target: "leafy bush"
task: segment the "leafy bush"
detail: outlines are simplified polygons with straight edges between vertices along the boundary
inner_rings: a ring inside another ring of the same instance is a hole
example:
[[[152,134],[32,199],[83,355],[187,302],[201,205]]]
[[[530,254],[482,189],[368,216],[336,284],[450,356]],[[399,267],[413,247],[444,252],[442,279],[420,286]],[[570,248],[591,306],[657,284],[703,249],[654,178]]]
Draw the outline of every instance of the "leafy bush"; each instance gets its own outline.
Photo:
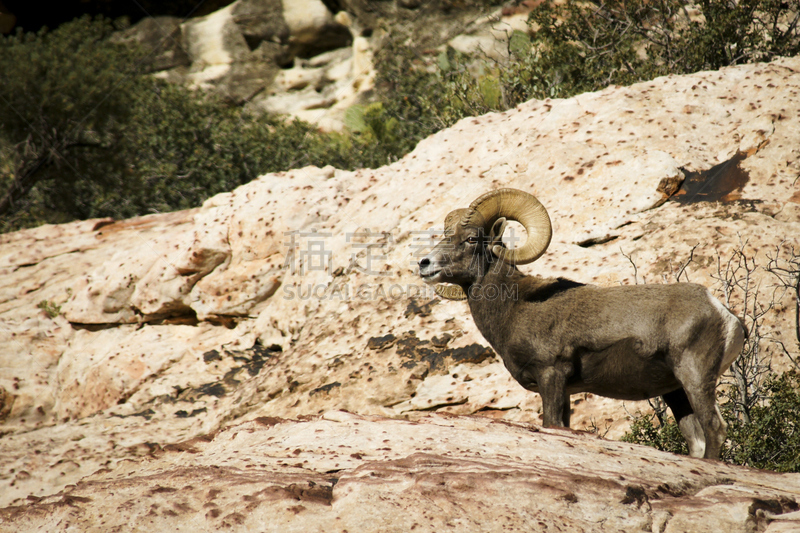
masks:
[[[609,0],[599,3],[545,1],[531,12],[532,36],[516,31],[510,36],[507,62],[499,63],[467,57],[450,48],[437,57],[422,55],[409,46],[401,24],[392,29],[376,56],[378,103],[354,108],[348,115],[348,134],[320,134],[311,125],[264,116],[250,116],[218,99],[140,75],[138,66],[141,51],[108,40],[118,26],[105,19],[80,18],[54,30],[0,37],[0,231],[89,217],[110,216],[118,218],[195,206],[214,194],[232,189],[264,173],[312,164],[345,168],[376,167],[392,162],[412,150],[420,140],[466,117],[508,109],[532,98],[565,97],[615,84],[623,85],[665,74],[678,74],[800,53],[800,0],[701,0],[693,12],[682,0]]]
[[[371,131],[371,135],[363,135],[363,131],[355,130],[354,147],[358,152],[356,157],[360,165],[367,167],[376,167],[396,160],[412,150],[420,140],[454,123],[443,114],[448,106],[448,97],[445,93],[445,85],[437,74],[427,69],[427,61],[404,43],[406,37],[398,32],[389,36],[375,57],[377,72],[376,87],[380,105],[366,108],[364,118]],[[385,123],[387,127],[374,127]]]
[[[41,300],[37,305],[37,307],[45,312],[50,318],[54,318],[58,316],[61,312],[61,306],[47,300]]]
[[[0,107],[3,119],[0,123],[0,232],[41,224],[104,216],[119,218],[196,206],[210,196],[236,187],[264,173],[306,166],[332,164],[346,169],[359,164],[350,140],[342,135],[322,135],[311,126],[297,121],[288,123],[271,116],[251,116],[215,97],[157,80],[137,72],[140,51],[108,41],[116,27],[109,20],[82,18],[63,25],[54,31],[0,37]]]
[[[571,1],[561,4],[546,2],[532,12],[530,21],[538,27],[534,42],[541,83],[560,87],[565,96],[600,89],[611,84],[625,85],[667,74],[682,74],[705,70],[713,70],[732,65],[770,60],[777,56],[793,56],[800,52],[799,3],[776,0],[701,0],[695,5],[679,0],[634,1],[606,0],[597,4],[588,4]]]
[[[297,121],[289,123],[274,117],[249,115],[238,108],[227,104],[212,95],[194,93],[182,87],[150,79],[146,90],[141,91],[134,105],[135,120],[129,123],[122,146],[129,164],[118,188],[106,191],[92,202],[96,209],[90,216],[105,216],[106,212],[121,216],[194,207],[213,195],[234,189],[262,174],[313,165],[323,166],[327,164],[351,165],[349,146],[345,139],[320,134],[311,125]]]
[[[727,444],[722,457],[732,463],[781,472],[800,472],[800,375],[790,372],[770,379],[767,384],[767,401],[754,407],[750,413],[750,423],[746,423],[742,419],[731,416],[734,411],[730,403],[723,405],[723,415],[729,424]]]
[[[641,414],[634,418],[629,431],[620,439],[624,442],[646,445],[664,451],[684,455],[688,455],[688,447],[674,418],[664,416],[663,411],[659,417],[657,413]]]
[[[737,395],[734,388],[723,393],[722,414],[729,426],[727,438],[721,457],[725,461],[740,465],[783,472],[800,472],[800,374],[788,372],[778,376],[774,376],[767,381],[765,396],[761,403],[750,410],[750,422],[743,421],[736,408]],[[665,451],[686,455],[689,451],[673,417],[658,417],[654,414],[642,414],[635,418],[628,433],[622,437],[622,441],[647,445]]]
[[[0,178],[0,212],[5,228],[36,223],[45,218],[52,222],[70,219],[81,214],[55,213],[53,207],[45,204],[51,197],[59,203],[81,203],[82,199],[73,195],[82,193],[83,188],[109,186],[110,170],[120,163],[117,152],[113,148],[122,135],[122,125],[131,119],[130,95],[137,77],[131,75],[136,59],[130,49],[107,41],[115,28],[108,20],[92,21],[83,17],[54,32],[41,31],[37,34],[18,33],[0,39],[0,104],[3,118],[0,122],[0,146],[7,159],[2,166],[3,174]],[[52,189],[46,193],[34,190],[37,183],[49,181]]]
[[[507,62],[468,57],[449,47],[432,62],[406,45],[409,37],[395,29],[377,55],[379,108],[372,108],[375,122],[395,121],[392,137],[361,137],[355,144],[360,153],[359,162],[367,166],[376,166],[400,157],[413,148],[419,140],[466,117],[509,109],[531,99],[564,98],[585,92],[600,90],[611,84],[626,85],[668,74],[682,74],[743,63],[769,60],[780,55],[792,56],[800,52],[800,1],[783,2],[778,0],[702,0],[696,8],[681,0],[608,0],[598,3],[568,1],[563,3],[547,1],[535,8],[530,15],[533,37],[517,30],[510,35]]]

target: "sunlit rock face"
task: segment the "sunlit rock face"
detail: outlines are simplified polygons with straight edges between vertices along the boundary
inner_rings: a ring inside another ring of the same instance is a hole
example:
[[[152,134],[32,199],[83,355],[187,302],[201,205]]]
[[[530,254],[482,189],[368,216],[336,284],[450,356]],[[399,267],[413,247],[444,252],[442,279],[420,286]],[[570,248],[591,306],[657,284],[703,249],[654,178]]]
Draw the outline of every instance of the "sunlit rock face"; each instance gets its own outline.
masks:
[[[650,448],[603,440],[593,435],[475,417],[430,416],[415,422],[359,416],[338,410],[298,422],[263,416],[200,438],[164,446],[139,447],[136,461],[125,461],[103,468],[57,494],[0,510],[0,528],[5,531],[66,530],[95,531],[123,529],[144,523],[157,531],[336,531],[503,531],[534,528],[578,532],[619,531],[700,532],[793,531],[800,525],[796,500],[800,494],[800,475],[781,475],[664,453]]]
[[[227,501],[212,513],[209,493],[201,490],[214,466],[255,473],[252,492],[275,490],[281,506],[298,491],[285,520],[308,516],[309,523],[337,516],[337,501],[359,502],[381,516],[390,512],[363,490],[372,467],[349,455],[379,453],[398,478],[423,479],[426,465],[419,453],[458,457],[458,466],[435,462],[450,493],[442,508],[463,509],[472,470],[506,472],[522,487],[540,487],[539,467],[504,430],[533,435],[537,443],[530,454],[557,454],[574,445],[577,464],[599,463],[606,449],[621,463],[634,465],[651,451],[564,432],[537,431],[541,401],[514,382],[475,327],[465,303],[438,300],[419,280],[415,266],[441,231],[445,215],[490,189],[512,187],[534,193],[548,209],[555,232],[546,254],[522,271],[601,285],[672,282],[676,276],[706,285],[742,315],[741,293],[726,300],[719,281],[738,249],[759,266],[750,279],[768,288],[777,283],[765,266],[800,248],[800,97],[800,59],[788,59],[685,76],[666,77],[624,88],[615,87],[565,100],[530,101],[510,111],[467,119],[421,142],[413,152],[390,166],[355,172],[311,167],[262,176],[193,210],[116,221],[103,218],[0,235],[0,503],[17,506],[1,519],[43,528],[51,509],[68,512],[72,501],[82,509],[75,525],[113,516],[102,505],[124,508],[122,500],[101,498],[91,487],[118,487],[142,506],[140,495],[169,486],[159,475],[182,480],[187,500],[158,500],[158,524],[171,528],[166,505],[186,504],[194,516],[220,518],[244,530],[249,514]],[[700,474],[683,495],[737,503],[712,511],[743,524],[777,514],[791,511],[796,477],[776,476],[784,488],[737,488],[751,472],[686,459]],[[658,475],[625,473],[604,502],[622,490],[618,512],[677,531],[687,522],[665,518],[675,495],[655,481],[672,475],[671,456],[661,455]],[[583,395],[572,396],[573,429],[596,429],[607,438],[619,438],[642,405]],[[759,297],[775,299],[761,330],[796,356],[792,293],[761,290]],[[342,450],[303,471],[307,447],[238,442],[231,425],[245,438],[269,439],[278,428],[303,436],[319,450]],[[340,409],[361,415],[372,447],[352,445],[354,423],[315,418]],[[411,422],[433,413],[435,421],[420,422],[437,444],[399,444],[417,429]],[[566,510],[595,499],[570,488],[574,496],[554,490],[548,495]],[[492,440],[475,466],[461,442]],[[787,368],[778,343],[763,341],[762,350],[775,352],[773,367]],[[546,475],[571,476],[567,463],[555,463]],[[280,425],[255,421],[271,417],[308,420]],[[401,499],[406,481],[381,486]],[[197,452],[161,453],[190,441]],[[436,433],[442,419],[460,430],[447,435]],[[358,483],[331,482],[339,468]],[[498,489],[494,481],[475,481],[483,493]],[[251,449],[251,468],[235,452]],[[445,476],[447,469],[464,472],[461,482]],[[216,490],[244,481],[230,476]],[[754,497],[777,504],[750,507]],[[334,421],[344,433],[325,433]],[[516,478],[530,462],[530,478]],[[123,483],[128,471],[142,475]],[[514,469],[499,469],[513,457]]]

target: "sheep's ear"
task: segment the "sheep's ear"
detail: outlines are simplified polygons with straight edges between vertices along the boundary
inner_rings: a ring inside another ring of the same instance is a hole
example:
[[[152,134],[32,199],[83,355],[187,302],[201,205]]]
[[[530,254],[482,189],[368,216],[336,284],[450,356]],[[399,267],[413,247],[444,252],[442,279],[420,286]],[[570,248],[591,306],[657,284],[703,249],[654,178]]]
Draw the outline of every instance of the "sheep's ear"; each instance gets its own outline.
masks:
[[[499,244],[500,241],[502,241],[502,236],[506,228],[507,223],[507,219],[503,217],[499,217],[494,223],[491,228],[489,238],[490,242]]]
[[[503,217],[499,217],[494,223],[491,228],[488,241],[489,249],[499,256],[499,252],[495,251],[495,247],[502,247],[502,237],[507,225],[507,220]]]

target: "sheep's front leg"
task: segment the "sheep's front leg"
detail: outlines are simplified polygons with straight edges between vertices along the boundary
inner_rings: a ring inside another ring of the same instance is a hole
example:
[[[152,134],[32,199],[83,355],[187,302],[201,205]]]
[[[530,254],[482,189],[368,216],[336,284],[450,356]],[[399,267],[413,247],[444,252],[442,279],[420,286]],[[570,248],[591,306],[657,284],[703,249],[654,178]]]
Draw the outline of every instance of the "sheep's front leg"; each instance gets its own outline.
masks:
[[[543,425],[551,427],[569,427],[570,421],[570,410],[569,395],[566,390],[566,375],[554,368],[547,368],[539,373],[538,380],[539,388],[543,403]]]

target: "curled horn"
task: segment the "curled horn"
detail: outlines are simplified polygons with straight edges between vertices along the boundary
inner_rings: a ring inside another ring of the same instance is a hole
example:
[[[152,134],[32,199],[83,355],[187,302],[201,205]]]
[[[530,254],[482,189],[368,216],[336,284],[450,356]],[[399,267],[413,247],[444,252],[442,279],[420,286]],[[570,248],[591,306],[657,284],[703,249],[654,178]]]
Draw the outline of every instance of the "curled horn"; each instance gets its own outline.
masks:
[[[450,300],[466,300],[467,296],[464,292],[462,288],[457,285],[445,284],[437,284],[434,289],[436,294],[442,298]],[[445,233],[449,232],[453,226],[461,222],[465,216],[469,215],[470,209],[462,208],[450,212],[446,217],[445,222]]]
[[[485,193],[470,204],[470,212],[461,218],[461,224],[482,224],[486,231],[489,231],[496,220],[501,217],[516,221],[523,225],[528,234],[526,242],[520,248],[508,249],[497,245],[492,250],[502,261],[513,264],[526,264],[534,261],[542,255],[549,245],[552,235],[552,231],[550,219],[544,206],[531,194],[514,189],[506,188]]]
[[[445,221],[444,227],[446,232],[450,229],[456,224],[462,221],[466,215],[471,211],[465,208],[461,208],[452,211],[446,216]]]

